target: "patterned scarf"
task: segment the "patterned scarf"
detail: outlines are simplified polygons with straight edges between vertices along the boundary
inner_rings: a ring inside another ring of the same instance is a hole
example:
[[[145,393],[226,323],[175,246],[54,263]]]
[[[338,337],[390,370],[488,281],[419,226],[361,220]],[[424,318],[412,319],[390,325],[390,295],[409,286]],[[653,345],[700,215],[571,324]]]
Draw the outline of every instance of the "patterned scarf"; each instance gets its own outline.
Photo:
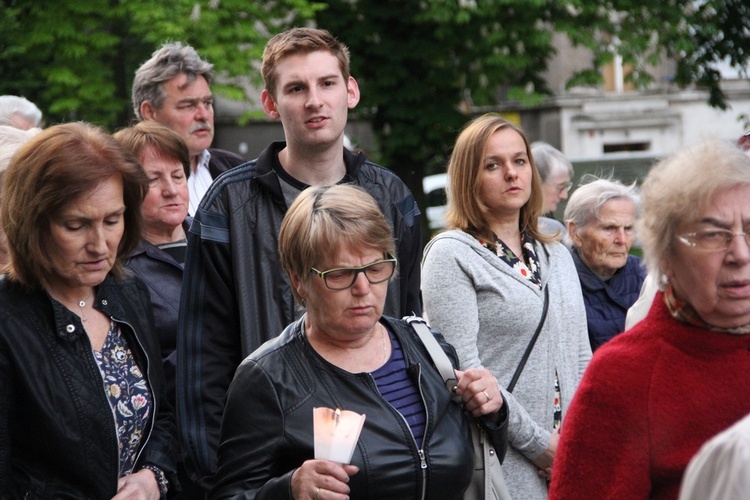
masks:
[[[690,325],[709,330],[714,331],[738,335],[745,335],[750,333],[750,324],[729,328],[718,327],[705,322],[690,304],[676,297],[672,286],[667,283],[664,293],[664,301],[672,316],[677,320]]]

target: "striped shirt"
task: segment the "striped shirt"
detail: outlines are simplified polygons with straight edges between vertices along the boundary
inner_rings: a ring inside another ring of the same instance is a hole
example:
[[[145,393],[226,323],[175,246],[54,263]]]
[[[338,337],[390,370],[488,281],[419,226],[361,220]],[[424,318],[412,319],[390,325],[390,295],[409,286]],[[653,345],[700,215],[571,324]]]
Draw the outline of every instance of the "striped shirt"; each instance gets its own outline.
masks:
[[[409,377],[402,348],[395,336],[389,331],[392,348],[391,358],[381,367],[371,373],[380,393],[406,420],[416,441],[417,447],[422,449],[422,440],[425,430],[426,414],[419,390],[414,380]]]

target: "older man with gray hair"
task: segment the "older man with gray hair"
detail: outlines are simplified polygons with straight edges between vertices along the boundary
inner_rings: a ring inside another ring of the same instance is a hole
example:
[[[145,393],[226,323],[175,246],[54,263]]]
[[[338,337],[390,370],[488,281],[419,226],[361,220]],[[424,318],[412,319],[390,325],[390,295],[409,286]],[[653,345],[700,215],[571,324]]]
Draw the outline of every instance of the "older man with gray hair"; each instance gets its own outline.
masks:
[[[133,109],[138,120],[153,120],[170,128],[179,134],[188,146],[191,162],[191,174],[188,179],[189,197],[189,215],[194,215],[202,198],[215,178],[221,173],[244,162],[243,158],[236,154],[219,149],[209,149],[214,137],[214,97],[209,86],[214,78],[213,65],[200,58],[193,47],[177,42],[166,43],[153,53],[151,58],[142,64],[135,73],[132,92]]]

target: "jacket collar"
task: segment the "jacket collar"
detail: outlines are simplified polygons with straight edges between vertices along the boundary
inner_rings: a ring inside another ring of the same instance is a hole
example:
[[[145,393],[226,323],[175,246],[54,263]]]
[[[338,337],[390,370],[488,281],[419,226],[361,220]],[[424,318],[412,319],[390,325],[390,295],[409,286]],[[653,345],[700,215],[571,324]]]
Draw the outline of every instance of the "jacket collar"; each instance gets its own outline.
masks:
[[[305,327],[306,313],[304,313],[301,318],[287,326],[282,333],[275,339],[270,342],[262,349],[267,352],[275,349],[278,345],[289,341],[291,337],[302,343],[304,349],[308,349],[315,354],[312,359],[324,359],[320,355],[315,352],[305,335]],[[401,320],[382,315],[379,322],[386,326],[388,331],[395,335],[400,344],[406,361],[407,367],[413,364],[415,357],[412,344],[406,337],[405,329],[411,332],[411,327]],[[326,362],[327,365],[334,366],[327,362]],[[255,354],[260,355],[257,351]]]
[[[591,270],[581,258],[577,248],[571,248],[571,254],[583,288],[593,290],[608,289],[610,285],[609,284],[620,274],[624,272],[629,263],[630,257],[624,266],[617,270],[607,282],[603,280]]]
[[[131,258],[145,254],[150,258],[162,261],[179,266],[166,252],[164,252],[154,245],[143,238],[141,238],[137,247],[130,256],[129,258]],[[182,225],[186,235],[188,234],[194,217],[187,216]]]
[[[75,341],[85,334],[83,324],[80,317],[66,308],[66,307],[45,292],[52,306],[55,325],[55,330],[60,337],[69,341]],[[113,286],[115,280],[110,275],[97,288],[94,303],[94,308],[113,318],[124,318],[124,312],[120,305],[118,300],[115,300]]]
[[[255,180],[271,193],[276,200],[283,203],[284,197],[279,180],[279,176],[284,176],[292,185],[296,185],[300,190],[304,189],[308,186],[298,181],[290,176],[285,172],[278,170],[281,168],[278,159],[278,153],[287,146],[285,141],[277,141],[272,143],[261,152],[257,160],[255,170]],[[346,173],[341,182],[346,183],[353,182],[358,176],[360,170],[366,161],[366,156],[362,152],[355,154],[344,147],[343,151]]]

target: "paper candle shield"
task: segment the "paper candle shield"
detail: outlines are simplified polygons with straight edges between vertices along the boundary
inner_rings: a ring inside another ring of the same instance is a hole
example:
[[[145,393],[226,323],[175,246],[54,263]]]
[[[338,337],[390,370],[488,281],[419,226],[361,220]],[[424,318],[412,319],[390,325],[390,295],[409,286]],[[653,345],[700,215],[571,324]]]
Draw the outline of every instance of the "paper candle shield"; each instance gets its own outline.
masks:
[[[314,408],[314,451],[316,459],[323,459],[344,464],[349,464],[366,417],[351,411],[343,411],[339,409],[321,408]]]

